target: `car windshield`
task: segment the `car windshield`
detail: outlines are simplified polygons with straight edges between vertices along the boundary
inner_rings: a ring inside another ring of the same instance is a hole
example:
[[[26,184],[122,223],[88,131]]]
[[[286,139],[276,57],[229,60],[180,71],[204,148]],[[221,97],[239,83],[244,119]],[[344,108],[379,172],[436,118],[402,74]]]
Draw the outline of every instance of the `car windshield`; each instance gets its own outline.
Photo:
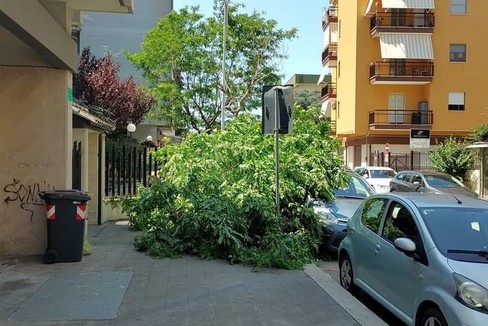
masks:
[[[433,187],[445,188],[462,187],[463,187],[463,184],[452,176],[436,175],[424,175],[425,178],[428,184]]]
[[[347,187],[342,189],[338,189],[334,191],[335,196],[338,197],[365,198],[373,194],[373,190],[369,185],[363,178],[356,175],[351,174],[352,178]]]
[[[429,208],[421,209],[421,213],[428,229],[437,247],[442,254],[449,258],[457,260],[483,262],[488,263],[487,255],[482,253],[488,251],[488,209],[478,209],[472,208],[460,207],[458,208]]]
[[[395,172],[391,170],[386,169],[383,169],[379,170],[371,170],[371,178],[391,178],[395,176]]]

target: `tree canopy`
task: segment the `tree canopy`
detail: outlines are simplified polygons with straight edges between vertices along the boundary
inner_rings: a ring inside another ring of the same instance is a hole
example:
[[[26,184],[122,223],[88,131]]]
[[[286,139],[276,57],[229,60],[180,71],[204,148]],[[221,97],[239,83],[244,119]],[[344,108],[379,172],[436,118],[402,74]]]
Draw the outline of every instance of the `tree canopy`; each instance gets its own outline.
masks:
[[[102,58],[97,58],[92,55],[89,48],[85,48],[82,52],[77,72],[73,78],[73,94],[76,99],[89,106],[97,106],[103,108],[107,117],[115,121],[116,125],[115,133],[125,133],[127,124],[131,122],[137,125],[143,120],[144,116],[155,103],[155,98],[142,88],[137,86],[132,77],[121,81],[118,76],[120,66],[115,62],[109,54]]]
[[[222,105],[222,92],[225,91],[225,105],[226,119],[237,116],[240,112],[249,112],[260,107],[262,85],[280,83],[279,65],[287,56],[283,48],[284,42],[296,37],[296,29],[285,30],[279,28],[275,20],[265,19],[262,13],[254,12],[250,14],[238,12],[243,5],[229,3],[228,11],[228,23],[226,31],[225,70],[222,69],[224,32],[223,21],[222,0],[215,0],[215,12],[213,17],[206,18],[199,12],[199,7],[188,7],[175,11],[160,19],[156,27],[145,36],[141,50],[127,56],[137,68],[142,70],[154,93],[159,98],[161,105],[153,113],[155,117],[169,121],[174,127],[199,132],[214,130],[219,125]],[[222,82],[222,72],[225,72],[225,86]]]
[[[469,170],[473,162],[474,153],[471,149],[467,148],[468,144],[468,141],[451,136],[438,144],[438,148],[429,153],[430,164],[439,171],[447,173],[459,178],[464,179],[467,171]]]
[[[297,105],[303,108],[307,109],[311,107],[319,107],[321,106],[320,99],[320,91],[318,90],[310,90],[304,89],[296,92],[296,95],[294,96],[294,100]]]
[[[336,138],[330,136],[330,123],[320,120],[319,108],[304,110],[296,108],[293,133],[280,137],[280,216],[276,216],[274,137],[262,135],[259,121],[250,114],[242,114],[232,120],[223,132],[189,134],[181,144],[164,146],[155,153],[163,164],[150,188],[140,188],[137,197],[122,199],[124,212],[129,216],[131,224],[144,231],[144,235],[136,239],[136,247],[156,257],[168,257],[185,254],[195,254],[205,258],[222,258],[238,263],[286,268],[298,268],[316,258],[319,240],[322,234],[321,220],[307,204],[309,197],[328,199],[333,198],[333,190],[345,186],[349,180],[349,176],[345,171],[341,157],[337,153],[339,144]]]

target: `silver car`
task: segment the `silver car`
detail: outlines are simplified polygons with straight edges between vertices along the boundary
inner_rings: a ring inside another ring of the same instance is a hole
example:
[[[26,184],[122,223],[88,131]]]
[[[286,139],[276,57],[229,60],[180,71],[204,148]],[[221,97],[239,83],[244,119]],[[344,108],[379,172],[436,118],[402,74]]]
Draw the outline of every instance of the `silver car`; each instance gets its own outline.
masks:
[[[360,289],[367,293],[408,325],[434,326],[458,325],[483,326],[488,325],[488,202],[479,199],[449,194],[392,193],[374,195],[364,200],[348,223],[348,234],[340,244],[338,257],[341,285],[350,292]]]

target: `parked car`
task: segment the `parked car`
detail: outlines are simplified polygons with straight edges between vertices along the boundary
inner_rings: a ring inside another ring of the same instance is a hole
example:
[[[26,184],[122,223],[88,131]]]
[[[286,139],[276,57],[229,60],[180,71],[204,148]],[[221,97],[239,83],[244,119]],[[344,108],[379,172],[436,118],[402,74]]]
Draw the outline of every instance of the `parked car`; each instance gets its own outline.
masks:
[[[354,213],[363,200],[375,192],[368,183],[360,176],[352,171],[346,170],[351,176],[351,180],[346,188],[342,189],[337,189],[334,191],[335,199],[328,202],[316,199],[310,200],[315,212],[322,217],[324,223],[323,228],[323,234],[319,248],[321,252],[327,252],[336,254],[340,241],[345,237],[348,220]]]
[[[441,326],[454,325],[464,325],[477,326],[488,325],[488,240],[488,203],[481,199],[466,197],[455,197],[449,194],[391,193],[387,194],[376,194],[364,200],[349,222],[347,235],[340,244],[338,256],[341,285],[350,292],[363,290],[408,325],[423,326],[437,325]]]
[[[439,194],[442,193],[450,193],[456,195],[463,195],[476,198],[478,195],[467,187],[459,180],[451,175],[446,173],[434,171],[400,171],[390,182],[390,191],[409,192],[424,192],[422,193],[430,192]]]
[[[366,179],[369,184],[375,189],[376,193],[384,193],[390,191],[390,180],[396,175],[396,171],[389,167],[367,166],[369,167],[358,167],[354,169],[354,171]]]

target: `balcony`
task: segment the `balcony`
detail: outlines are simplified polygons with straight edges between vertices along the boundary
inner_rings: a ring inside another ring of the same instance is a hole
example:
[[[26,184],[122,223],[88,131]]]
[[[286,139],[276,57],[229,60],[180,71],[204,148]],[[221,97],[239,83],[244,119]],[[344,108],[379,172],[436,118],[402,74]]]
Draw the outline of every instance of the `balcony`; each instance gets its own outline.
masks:
[[[433,112],[429,110],[420,111],[418,110],[404,110],[384,109],[371,111],[369,113],[369,129],[403,129],[420,128],[431,129],[433,122]]]
[[[321,101],[323,101],[337,98],[337,92],[336,83],[328,83],[328,84],[321,88]]]
[[[435,22],[435,18],[434,13],[394,13],[388,12],[390,13],[377,13],[372,16],[370,20],[370,32],[372,37],[377,37],[381,33],[389,32],[402,33],[433,33]]]
[[[331,67],[336,67],[337,65],[337,43],[331,43],[323,50],[322,55],[322,65],[325,66],[327,65]]]
[[[329,23],[333,23],[338,21],[338,8],[336,7],[329,7],[324,13],[324,15],[322,21],[322,29],[325,30],[329,24]]]
[[[384,62],[383,61],[370,64],[370,83],[375,84],[404,85],[424,85],[432,82],[434,74],[434,64],[426,60],[409,61],[401,59],[390,59],[390,61]]]

